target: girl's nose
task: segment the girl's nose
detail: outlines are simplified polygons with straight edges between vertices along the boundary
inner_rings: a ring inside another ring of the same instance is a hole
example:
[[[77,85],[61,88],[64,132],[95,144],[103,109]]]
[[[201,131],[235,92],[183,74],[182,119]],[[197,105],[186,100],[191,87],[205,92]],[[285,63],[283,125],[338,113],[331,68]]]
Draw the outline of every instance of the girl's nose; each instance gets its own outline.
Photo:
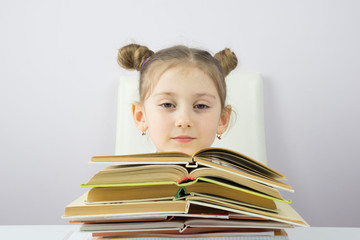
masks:
[[[187,118],[182,118],[178,119],[175,123],[175,126],[179,128],[189,128],[193,127],[193,125],[192,121]]]

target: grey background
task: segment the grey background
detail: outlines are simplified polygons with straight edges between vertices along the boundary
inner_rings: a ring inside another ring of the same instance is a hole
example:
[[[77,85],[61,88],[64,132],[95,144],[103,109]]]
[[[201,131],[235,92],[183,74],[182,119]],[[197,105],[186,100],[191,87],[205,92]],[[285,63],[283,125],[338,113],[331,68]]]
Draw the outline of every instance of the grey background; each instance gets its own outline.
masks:
[[[311,1],[268,0],[260,1],[147,1],[143,0],[131,1],[49,1],[1,0],[0,5],[0,180],[0,224],[66,224],[61,218],[65,205],[85,191],[78,186],[83,183],[99,169],[87,164],[92,155],[113,155],[115,147],[117,82],[120,74],[127,73],[116,65],[117,48],[134,41],[147,45],[155,51],[175,44],[184,44],[194,47],[202,47],[214,53],[226,47],[232,48],[241,61],[237,71],[262,73],[264,81],[265,114],[268,161],[270,166],[285,174],[296,191],[285,196],[293,200],[292,206],[313,226],[336,226],[359,227],[360,206],[359,177],[359,121],[360,29],[359,1],[331,1],[327,0]]]

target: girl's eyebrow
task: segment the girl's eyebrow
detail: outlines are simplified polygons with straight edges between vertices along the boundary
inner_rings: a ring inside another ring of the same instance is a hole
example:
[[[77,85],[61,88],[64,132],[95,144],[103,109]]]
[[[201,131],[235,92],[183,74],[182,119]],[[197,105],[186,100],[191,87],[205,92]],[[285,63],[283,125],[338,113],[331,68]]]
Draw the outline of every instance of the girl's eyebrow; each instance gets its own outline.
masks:
[[[174,96],[178,95],[174,92],[162,92],[154,94],[154,97],[163,96]],[[209,97],[215,99],[217,98],[213,95],[209,93],[197,93],[196,92],[195,97],[199,98],[200,97]]]
[[[217,98],[213,95],[208,93],[198,93],[194,95],[197,97],[204,97],[202,96],[209,97],[215,99]]]
[[[169,96],[174,96],[177,94],[173,92],[162,92],[154,94],[155,97],[160,96],[164,96],[162,95]]]

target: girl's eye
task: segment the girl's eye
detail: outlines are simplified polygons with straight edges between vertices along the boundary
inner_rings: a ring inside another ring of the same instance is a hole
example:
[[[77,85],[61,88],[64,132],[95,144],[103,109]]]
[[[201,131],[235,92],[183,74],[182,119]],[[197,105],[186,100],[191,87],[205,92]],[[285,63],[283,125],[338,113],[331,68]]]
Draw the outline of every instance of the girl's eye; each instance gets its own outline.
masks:
[[[163,103],[159,105],[162,107],[165,108],[175,108],[175,105],[171,103]]]
[[[198,104],[194,106],[194,108],[199,109],[206,109],[210,107],[204,104]]]

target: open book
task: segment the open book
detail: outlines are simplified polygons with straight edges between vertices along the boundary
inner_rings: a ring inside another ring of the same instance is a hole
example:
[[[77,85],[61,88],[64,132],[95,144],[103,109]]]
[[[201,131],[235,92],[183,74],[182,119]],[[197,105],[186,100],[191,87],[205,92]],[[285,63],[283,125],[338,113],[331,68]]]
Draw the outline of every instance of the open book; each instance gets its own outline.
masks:
[[[299,226],[308,226],[308,225],[295,210],[292,209],[288,204],[276,201],[276,211],[270,211],[267,209],[254,208],[240,202],[236,203],[230,202],[211,196],[189,196],[173,201],[166,200],[162,201],[147,201],[123,203],[110,203],[106,204],[102,203],[86,204],[87,193],[65,207],[65,217],[84,216],[89,215],[108,215],[112,214],[121,215],[134,215],[149,214],[147,215],[164,213],[171,214],[188,213],[191,205],[196,205],[235,213],[242,214],[249,216],[256,217]]]
[[[294,227],[292,225],[270,221],[254,221],[214,219],[194,218],[175,218],[170,221],[131,222],[125,223],[112,223],[104,225],[100,224],[83,224],[80,229],[82,231],[91,231],[95,233],[94,236],[105,236],[109,237],[114,236],[121,236],[134,233],[139,234],[172,234],[179,235],[189,234],[214,233],[225,234],[231,232],[236,232],[238,236],[241,235],[247,236],[251,235],[262,236],[274,236],[276,233],[275,228],[278,232],[281,229]]]
[[[259,207],[270,209],[275,209],[276,206],[273,200],[280,201],[287,203],[291,201],[275,198],[261,193],[246,189],[229,186],[220,182],[216,183],[195,180],[195,181],[187,183],[179,188],[177,185],[170,184],[158,185],[155,186],[151,185],[126,186],[118,187],[97,187],[90,189],[87,198],[87,203],[91,205],[91,202],[134,202],[152,200],[175,200],[183,197],[187,195],[197,195],[204,194],[224,198],[224,201],[238,201]]]
[[[179,228],[175,228],[161,229],[143,230],[125,231],[112,231],[94,232],[92,233],[93,239],[106,239],[111,238],[111,239],[134,238],[201,238],[210,238],[219,237],[222,239],[228,239],[228,237],[236,237],[236,239],[255,239],[265,239],[269,240],[276,239],[283,240],[288,239],[287,234],[284,229],[270,229],[260,228],[256,229],[252,228],[235,228],[213,227],[209,229],[208,227],[187,227],[184,231],[180,231]]]
[[[118,166],[108,168],[93,177],[86,185],[97,185],[100,181],[103,185],[105,180],[109,184],[114,184],[115,181],[123,183],[166,182],[176,182],[181,183],[182,180],[190,179],[193,180],[199,177],[218,177],[235,182],[241,181],[241,184],[248,186],[252,182],[261,183],[257,185],[252,183],[253,190],[262,185],[273,187],[293,192],[292,187],[278,180],[286,178],[281,174],[267,166],[243,154],[228,149],[220,148],[206,148],[199,151],[192,156],[178,152],[167,152],[111,156],[98,156],[91,159],[91,163],[114,164]],[[123,168],[127,165],[132,165],[132,168]],[[133,165],[141,165],[134,169]]]

